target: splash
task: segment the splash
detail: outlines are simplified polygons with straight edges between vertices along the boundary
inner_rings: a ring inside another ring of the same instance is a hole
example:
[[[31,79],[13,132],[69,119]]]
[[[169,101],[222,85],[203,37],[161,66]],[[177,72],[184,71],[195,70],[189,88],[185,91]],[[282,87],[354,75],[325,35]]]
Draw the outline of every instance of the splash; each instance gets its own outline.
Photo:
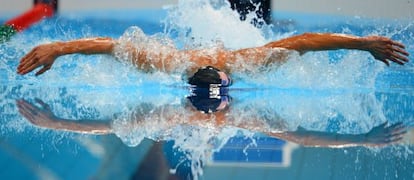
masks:
[[[169,106],[174,106],[168,114],[175,114],[176,120],[182,122],[188,119],[188,115],[183,115],[182,100],[187,91],[168,88],[164,86],[183,82],[179,73],[171,74],[160,71],[154,71],[149,74],[137,71],[129,62],[117,64],[115,58],[106,56],[88,57],[75,55],[62,57],[57,61],[52,70],[40,77],[26,76],[22,77],[15,74],[14,70],[17,65],[17,60],[35,44],[47,43],[59,39],[71,39],[75,37],[92,35],[90,28],[81,29],[81,35],[57,26],[58,31],[63,31],[60,37],[40,38],[30,34],[23,34],[10,43],[1,46],[0,53],[5,60],[0,62],[0,73],[1,81],[18,87],[5,87],[0,90],[2,115],[6,119],[16,119],[20,121],[9,121],[1,126],[2,132],[6,134],[12,130],[25,131],[29,127],[28,122],[18,116],[12,98],[39,98],[50,104],[58,116],[74,119],[90,118],[115,119],[112,125],[116,134],[127,145],[136,146],[145,138],[156,140],[175,140],[175,146],[185,153],[192,165],[191,170],[195,177],[203,175],[203,163],[208,161],[211,153],[220,150],[231,136],[240,135],[238,128],[217,128],[210,124],[203,127],[175,126],[168,121],[168,116],[161,113],[148,113],[142,121],[132,118],[144,110],[149,112]],[[388,119],[388,110],[384,110],[384,102],[388,99],[378,99],[375,94],[378,76],[385,70],[383,65],[375,61],[367,53],[354,51],[348,52],[339,51],[334,54],[327,52],[309,53],[303,56],[293,53],[288,62],[277,67],[272,67],[235,74],[236,80],[235,87],[257,87],[275,90],[254,92],[243,94],[236,91],[234,95],[239,97],[239,101],[233,105],[234,112],[230,116],[234,121],[234,125],[248,124],[259,115],[266,117],[267,121],[255,121],[266,126],[266,131],[278,131],[295,130],[299,125],[313,130],[328,130],[346,133],[361,133]],[[176,6],[167,7],[168,14],[164,22],[165,28],[163,34],[147,35],[139,27],[130,27],[120,38],[120,42],[129,42],[139,49],[145,48],[154,52],[172,52],[175,48],[184,49],[226,48],[231,50],[241,48],[260,46],[270,41],[279,39],[295,33],[291,32],[280,34],[272,32],[269,27],[257,28],[251,25],[249,19],[241,22],[237,13],[230,10],[228,1],[220,0],[209,1],[195,0],[180,0]],[[396,37],[408,44],[408,50],[413,54],[412,25],[394,29],[390,28],[367,29],[362,35],[377,34]],[[176,71],[181,73],[188,65],[186,56],[181,59],[176,59],[176,63],[182,63],[182,67]],[[412,103],[403,96],[396,100],[405,103],[404,107],[410,110]],[[341,31],[347,33],[354,31],[345,27]],[[117,57],[121,59],[127,58],[128,54],[121,54]],[[405,69],[412,73],[412,64]],[[251,132],[245,131],[243,135],[252,136]],[[392,66],[393,70],[398,71],[402,69]],[[258,69],[252,66],[244,69]],[[402,116],[397,119],[402,120],[407,117]],[[147,105],[137,106],[138,102]]]
[[[240,21],[238,13],[231,10],[230,5],[226,0],[213,0],[209,1],[197,0],[180,0],[176,6],[168,7],[168,13],[167,17],[164,21],[165,27],[165,33],[177,36],[178,44],[182,45],[185,47],[204,47],[214,46],[218,44],[223,44],[226,48],[235,49],[250,47],[260,46],[267,42],[265,35],[271,33],[269,29],[266,28],[266,26],[261,29],[255,27],[249,22],[253,17],[249,16],[245,21]]]
[[[325,52],[309,53],[304,56],[294,55],[289,58],[288,62],[282,66],[256,69],[253,65],[246,65],[235,76],[250,84],[251,82],[254,86],[267,87],[302,88],[315,89],[338,88],[356,88],[375,89],[377,76],[384,71],[384,65],[374,60],[369,53],[354,51],[336,51],[334,52]],[[165,33],[173,37],[176,44],[184,49],[189,48],[219,48],[234,49],[261,46],[268,42],[292,35],[292,31],[284,34],[268,33],[269,28],[257,28],[251,25],[249,20],[244,21],[240,21],[237,13],[231,10],[227,1],[194,1],[180,0],[176,6],[167,7],[168,13],[167,17],[164,22],[165,26]],[[380,34],[390,37],[394,36],[403,32],[407,32],[410,26],[393,29],[389,27],[375,29],[369,28],[370,32],[362,32],[366,35]],[[357,34],[345,26],[340,33]],[[244,58],[239,61],[249,61]]]

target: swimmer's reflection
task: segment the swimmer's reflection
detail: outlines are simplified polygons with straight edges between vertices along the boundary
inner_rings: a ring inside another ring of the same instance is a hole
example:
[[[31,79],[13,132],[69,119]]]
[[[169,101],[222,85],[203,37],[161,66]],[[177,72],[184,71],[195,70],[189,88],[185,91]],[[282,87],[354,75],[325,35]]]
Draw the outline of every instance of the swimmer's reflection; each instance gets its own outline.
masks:
[[[155,140],[164,140],[163,137],[168,137],[176,126],[187,125],[205,128],[214,129],[217,131],[225,127],[235,127],[266,134],[269,136],[307,146],[345,147],[346,146],[383,146],[397,142],[401,140],[406,132],[405,126],[401,123],[390,125],[386,122],[373,128],[368,132],[360,134],[343,134],[331,132],[313,131],[300,127],[293,131],[282,131],[275,126],[279,125],[277,120],[271,119],[258,113],[253,116],[246,117],[235,115],[239,112],[233,110],[229,106],[231,98],[225,95],[212,97],[198,96],[194,95],[187,98],[184,108],[176,105],[168,105],[156,106],[152,104],[146,103],[141,104],[133,110],[118,116],[110,120],[78,120],[64,119],[56,116],[48,105],[41,100],[36,99],[36,103],[31,103],[23,99],[17,101],[17,106],[21,115],[33,124],[40,127],[59,130],[63,130],[81,133],[104,134],[114,133],[124,141],[127,145],[134,146],[139,144],[140,140],[134,140],[134,135],[141,136],[147,136]],[[232,115],[232,111],[237,113]]]

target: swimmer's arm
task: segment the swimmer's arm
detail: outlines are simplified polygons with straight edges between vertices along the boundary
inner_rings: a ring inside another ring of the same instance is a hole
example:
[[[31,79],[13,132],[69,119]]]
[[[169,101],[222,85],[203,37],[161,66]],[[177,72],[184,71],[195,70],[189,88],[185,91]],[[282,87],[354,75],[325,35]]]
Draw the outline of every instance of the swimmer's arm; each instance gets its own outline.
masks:
[[[56,42],[54,43],[57,55],[62,56],[60,55],[75,54],[112,54],[116,42],[117,41],[110,38],[84,38],[86,39],[81,39],[72,41],[64,42]]]
[[[43,67],[35,75],[39,75],[43,73],[51,68],[56,58],[64,55],[73,54],[112,54],[116,41],[110,38],[88,38],[86,39],[81,39],[72,41],[64,42],[56,42],[45,44],[40,45],[34,48],[21,59],[17,69],[17,73],[23,75],[32,71],[39,67]]]
[[[87,38],[64,42],[56,42],[40,45],[34,48],[22,58],[16,72],[22,75],[29,73],[37,68],[42,67],[35,75],[39,75],[50,69],[57,58],[64,55],[75,54],[84,54],[88,55],[95,54],[102,54],[115,55],[115,47],[118,43],[118,41],[110,38]],[[126,43],[125,47],[123,47],[127,56],[125,60],[129,60],[142,70],[149,70],[152,68],[168,71],[173,71],[175,66],[170,62],[175,58],[181,58],[178,56],[187,55],[186,53],[180,53],[175,49],[171,49],[167,54],[163,54],[163,52],[156,51],[149,52],[135,48],[133,44]],[[152,62],[148,61],[148,56],[156,60]]]
[[[248,63],[260,65],[266,65],[271,62],[262,60],[267,59],[271,52],[273,56],[278,55],[270,60],[273,61],[285,62],[289,54],[288,52],[280,50],[280,52],[273,52],[272,48],[279,48],[298,51],[301,54],[311,51],[319,51],[345,49],[368,51],[376,59],[388,65],[389,65],[391,61],[402,65],[410,60],[408,60],[409,53],[405,49],[404,45],[398,42],[392,40],[386,37],[378,36],[373,36],[361,37],[342,34],[320,33],[305,33],[305,34],[294,36],[269,43],[263,46],[250,48],[246,48],[232,51],[225,50],[217,51],[215,57],[207,56],[202,56],[201,51],[190,51],[190,54],[198,65],[210,64],[219,68],[219,69],[226,68],[230,69],[235,67],[225,67],[229,64],[233,66],[237,64],[243,64],[243,62],[235,63],[238,61],[249,61]]]
[[[284,48],[297,51],[301,54],[311,51],[337,50],[340,49],[350,49],[366,51],[370,52],[376,59],[381,61],[388,65],[390,60],[401,65],[408,62],[409,53],[405,51],[404,45],[398,42],[392,40],[386,37],[378,36],[373,36],[361,37],[343,34],[319,33],[305,33],[305,34],[294,36],[280,40],[268,43],[263,47],[278,48]]]
[[[339,49],[346,49],[367,50],[367,44],[364,38],[359,37],[350,35],[341,34],[319,33],[305,33],[303,34],[294,36],[283,39],[266,44],[265,47],[278,48],[284,48],[297,51],[301,54],[311,51],[338,50]]]

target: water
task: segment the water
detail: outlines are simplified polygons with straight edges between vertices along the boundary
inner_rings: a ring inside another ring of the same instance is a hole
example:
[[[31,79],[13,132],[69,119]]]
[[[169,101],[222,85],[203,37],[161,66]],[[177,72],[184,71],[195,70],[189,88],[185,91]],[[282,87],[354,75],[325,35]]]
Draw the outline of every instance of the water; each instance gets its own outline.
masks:
[[[380,147],[362,146],[348,147],[344,144],[333,144],[318,142],[305,147],[297,139],[284,136],[282,132],[305,132],[309,134],[336,137],[366,133],[387,121],[391,124],[402,122],[410,130],[413,119],[413,66],[411,62],[403,66],[393,65],[387,67],[372,58],[368,53],[355,51],[339,51],[308,53],[303,56],[293,55],[289,61],[277,68],[270,68],[259,71],[248,68],[232,76],[236,80],[229,92],[232,100],[225,111],[218,112],[215,116],[198,115],[186,97],[190,93],[182,79],[181,73],[166,74],[162,72],[144,73],[138,71],[127,63],[120,63],[110,56],[94,56],[72,55],[59,58],[51,70],[39,77],[32,75],[20,76],[15,73],[19,58],[36,45],[59,40],[68,40],[85,37],[103,36],[129,38],[124,33],[126,29],[136,32],[131,26],[138,25],[156,50],[160,46],[156,39],[172,44],[180,48],[216,48],[222,46],[232,49],[256,46],[294,34],[306,32],[326,32],[349,33],[357,35],[384,35],[404,43],[409,53],[414,54],[413,26],[409,20],[382,20],[336,17],[304,17],[299,14],[279,14],[274,26],[256,29],[247,22],[240,22],[237,15],[218,0],[211,3],[195,1],[180,1],[178,5],[162,10],[145,10],[138,12],[93,12],[76,16],[64,14],[45,21],[14,37],[10,42],[0,45],[0,80],[1,112],[0,117],[1,147],[0,160],[3,164],[0,176],[5,178],[54,179],[126,178],[133,177],[140,179],[157,175],[165,177],[172,176],[208,179],[269,179],[275,177],[305,179],[311,175],[320,179],[413,179],[414,159],[412,149],[412,134],[407,134],[403,144]],[[89,125],[94,131],[47,121],[30,122],[20,114],[35,112],[47,116],[48,106],[56,117],[67,119],[59,122],[71,122]],[[220,121],[223,115],[227,117],[227,121]],[[271,134],[279,139],[271,138],[265,134]]]

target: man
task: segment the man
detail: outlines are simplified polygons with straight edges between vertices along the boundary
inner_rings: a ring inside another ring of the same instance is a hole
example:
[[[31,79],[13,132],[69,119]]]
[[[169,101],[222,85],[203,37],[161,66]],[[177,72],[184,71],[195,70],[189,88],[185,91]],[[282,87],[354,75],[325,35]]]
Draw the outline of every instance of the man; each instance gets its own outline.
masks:
[[[114,55],[123,60],[128,59],[141,70],[148,71],[158,70],[168,72],[173,72],[182,68],[184,63],[189,75],[189,84],[201,87],[219,86],[224,87],[231,85],[231,80],[228,73],[236,71],[246,64],[257,68],[270,65],[276,63],[282,63],[287,60],[291,52],[295,51],[301,54],[311,51],[321,51],[326,50],[349,49],[367,51],[376,59],[388,65],[392,62],[402,65],[409,61],[409,54],[405,49],[404,45],[385,37],[375,36],[360,37],[342,34],[320,33],[306,33],[304,34],[295,36],[268,43],[262,46],[235,50],[228,50],[220,48],[212,50],[208,49],[194,50],[179,50],[174,47],[160,46],[154,48],[149,45],[142,42],[132,42],[128,39],[116,40],[109,38],[94,38],[82,39],[65,42],[56,42],[37,46],[21,59],[17,72],[22,75],[30,72],[39,67],[43,67],[35,74],[40,75],[51,68],[56,58],[63,55],[79,53],[82,54],[107,54]],[[141,30],[137,28],[138,36],[145,36]]]

